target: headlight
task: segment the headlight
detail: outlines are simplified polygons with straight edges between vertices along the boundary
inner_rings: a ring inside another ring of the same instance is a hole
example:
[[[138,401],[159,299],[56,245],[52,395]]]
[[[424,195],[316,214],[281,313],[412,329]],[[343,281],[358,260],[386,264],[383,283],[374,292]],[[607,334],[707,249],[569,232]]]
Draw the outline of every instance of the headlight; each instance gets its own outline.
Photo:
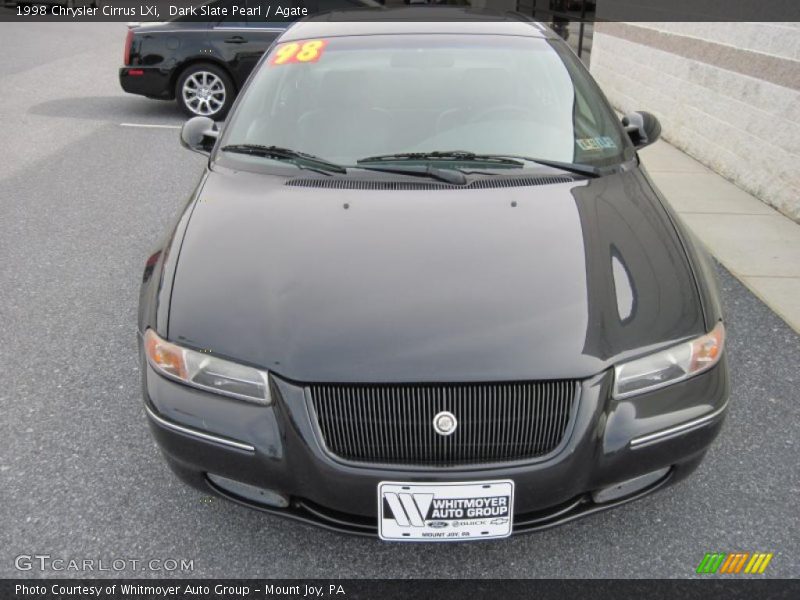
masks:
[[[615,366],[615,375],[612,396],[618,399],[657,389],[686,379],[709,369],[719,361],[724,347],[725,331],[723,324],[719,322],[710,333],[659,352]]]
[[[197,388],[222,395],[267,405],[271,404],[267,372],[245,366],[182,347],[162,339],[150,328],[144,335],[145,352],[149,363],[157,372],[167,377]]]

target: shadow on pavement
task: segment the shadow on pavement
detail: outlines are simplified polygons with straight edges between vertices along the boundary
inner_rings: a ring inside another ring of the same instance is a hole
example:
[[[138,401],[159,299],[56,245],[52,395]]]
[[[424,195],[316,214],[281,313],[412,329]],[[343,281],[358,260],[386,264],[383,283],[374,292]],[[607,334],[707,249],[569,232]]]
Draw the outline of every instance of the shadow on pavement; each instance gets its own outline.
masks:
[[[186,118],[173,101],[155,100],[133,96],[106,96],[104,97],[83,97],[52,100],[31,106],[27,112],[31,114],[54,117],[86,119],[97,121],[135,122],[144,120],[149,123],[164,124],[181,124]]]

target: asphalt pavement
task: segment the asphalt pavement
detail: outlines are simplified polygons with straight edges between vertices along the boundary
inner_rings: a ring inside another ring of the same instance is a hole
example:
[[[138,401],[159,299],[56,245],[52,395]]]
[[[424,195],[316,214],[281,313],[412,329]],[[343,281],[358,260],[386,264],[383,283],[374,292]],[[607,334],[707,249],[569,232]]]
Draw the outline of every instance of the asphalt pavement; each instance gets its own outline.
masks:
[[[0,25],[0,411],[0,577],[92,575],[76,571],[17,571],[15,557],[40,553],[67,560],[193,560],[193,570],[170,572],[181,577],[690,577],[706,552],[775,552],[765,576],[800,576],[800,537],[797,533],[800,492],[800,402],[800,337],[724,270],[720,274],[727,314],[733,387],[730,413],[722,434],[693,478],[622,508],[540,533],[500,541],[449,545],[399,545],[327,532],[213,499],[178,482],[166,467],[148,431],[140,394],[135,337],[138,289],[145,258],[186,201],[201,173],[203,158],[179,147],[177,126],[184,120],[173,104],[124,95],[115,76],[123,53],[124,24],[4,24]],[[126,568],[94,575],[152,577],[171,573]]]

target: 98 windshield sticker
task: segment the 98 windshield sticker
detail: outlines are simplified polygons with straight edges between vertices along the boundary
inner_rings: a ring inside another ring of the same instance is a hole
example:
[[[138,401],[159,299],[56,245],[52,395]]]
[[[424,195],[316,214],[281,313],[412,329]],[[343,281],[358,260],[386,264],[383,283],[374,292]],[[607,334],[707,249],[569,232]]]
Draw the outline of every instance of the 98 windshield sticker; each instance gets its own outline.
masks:
[[[510,480],[481,482],[424,484],[395,482],[381,482],[378,487],[379,521],[379,535],[381,539],[395,541],[466,541],[508,537],[512,532],[513,518],[514,483]]]
[[[272,66],[277,66],[295,63],[311,63],[319,61],[322,56],[327,45],[327,40],[319,39],[300,42],[289,42],[278,45],[270,59],[268,64]]]

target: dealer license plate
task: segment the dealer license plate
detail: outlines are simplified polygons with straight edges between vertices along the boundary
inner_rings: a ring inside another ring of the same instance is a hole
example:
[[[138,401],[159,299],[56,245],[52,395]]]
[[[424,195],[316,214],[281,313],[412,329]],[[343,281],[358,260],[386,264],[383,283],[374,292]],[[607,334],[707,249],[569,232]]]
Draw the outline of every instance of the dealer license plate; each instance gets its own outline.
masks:
[[[437,483],[433,484],[393,482],[380,482],[378,489],[379,535],[382,540],[401,541],[466,541],[507,537],[512,533],[513,517],[514,483],[510,480],[458,483]]]

